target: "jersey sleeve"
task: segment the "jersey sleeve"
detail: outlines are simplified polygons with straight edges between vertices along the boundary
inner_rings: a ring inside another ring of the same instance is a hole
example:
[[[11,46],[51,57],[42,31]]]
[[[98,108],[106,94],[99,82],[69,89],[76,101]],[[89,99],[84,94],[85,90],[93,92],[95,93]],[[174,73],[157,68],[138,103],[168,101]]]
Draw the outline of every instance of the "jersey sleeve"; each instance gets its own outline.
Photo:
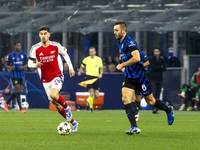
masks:
[[[12,60],[11,53],[9,53],[6,60],[8,63],[11,63]]]
[[[87,60],[88,59],[84,58],[81,64],[81,66],[85,68],[86,66]]]
[[[69,69],[73,69],[72,63],[70,58],[67,52],[67,48],[66,48],[62,46],[58,43],[57,44],[59,54],[61,54],[67,63],[69,67]]]
[[[57,45],[59,54],[60,54],[64,57],[65,56],[67,52],[67,48],[66,48],[60,44],[59,43],[55,44]]]
[[[140,51],[140,53],[141,61],[145,62],[149,59],[148,58],[145,54],[145,53]]]
[[[27,61],[28,60],[28,56],[27,53],[24,53],[24,60]]]
[[[128,43],[128,48],[130,52],[132,52],[136,50],[138,50],[138,48],[136,44],[137,43],[135,43],[132,41],[130,41],[129,45]]]
[[[32,47],[29,54],[29,59],[35,60],[36,59],[36,55],[34,46],[32,46]]]
[[[102,68],[103,67],[103,63],[101,57],[100,60],[99,68]]]

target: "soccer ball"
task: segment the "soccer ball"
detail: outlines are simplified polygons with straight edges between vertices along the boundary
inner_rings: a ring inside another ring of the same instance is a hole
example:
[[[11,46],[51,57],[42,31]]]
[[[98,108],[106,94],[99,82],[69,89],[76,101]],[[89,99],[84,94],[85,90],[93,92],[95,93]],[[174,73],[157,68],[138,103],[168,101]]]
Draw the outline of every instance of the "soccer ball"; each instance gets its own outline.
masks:
[[[62,122],[58,125],[57,130],[60,135],[69,135],[71,132],[71,127],[69,123],[65,122]]]
[[[28,102],[22,102],[21,105],[23,109],[28,109],[29,107],[29,106]]]

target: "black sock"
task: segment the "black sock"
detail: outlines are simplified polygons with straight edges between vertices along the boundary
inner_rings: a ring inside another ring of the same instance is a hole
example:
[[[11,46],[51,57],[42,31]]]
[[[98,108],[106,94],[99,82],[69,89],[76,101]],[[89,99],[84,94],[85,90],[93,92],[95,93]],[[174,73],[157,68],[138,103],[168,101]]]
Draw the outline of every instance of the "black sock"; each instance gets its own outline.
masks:
[[[19,106],[20,110],[22,109],[20,99],[20,93],[16,93],[16,96],[17,102]]]
[[[11,100],[15,99],[16,95],[14,92],[6,102],[8,105],[11,101]]]
[[[165,111],[167,114],[171,112],[171,108],[166,105],[163,101],[156,99],[156,101],[154,107],[156,107],[160,109]]]
[[[137,102],[136,100],[137,110],[139,113],[140,106],[140,102]]]
[[[132,103],[124,105],[125,107],[127,116],[131,124],[131,126],[137,127],[136,121],[135,118],[135,114],[136,110],[132,104]]]
[[[136,101],[131,103],[135,110],[135,116],[138,112],[137,102]]]

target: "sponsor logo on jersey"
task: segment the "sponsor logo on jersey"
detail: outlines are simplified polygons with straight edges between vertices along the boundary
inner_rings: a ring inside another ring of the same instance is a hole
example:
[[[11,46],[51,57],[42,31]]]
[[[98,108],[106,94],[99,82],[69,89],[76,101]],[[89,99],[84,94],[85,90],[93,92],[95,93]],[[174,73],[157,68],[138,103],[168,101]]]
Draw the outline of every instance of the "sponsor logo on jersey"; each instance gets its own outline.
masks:
[[[129,47],[136,46],[133,41],[130,41]]]
[[[51,53],[50,54],[56,53],[54,52],[56,51],[51,51]]]

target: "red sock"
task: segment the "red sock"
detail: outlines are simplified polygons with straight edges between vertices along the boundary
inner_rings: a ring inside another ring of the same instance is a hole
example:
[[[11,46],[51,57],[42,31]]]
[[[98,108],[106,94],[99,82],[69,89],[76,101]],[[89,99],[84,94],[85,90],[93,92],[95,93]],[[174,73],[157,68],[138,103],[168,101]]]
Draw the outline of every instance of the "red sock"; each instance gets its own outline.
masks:
[[[197,106],[198,108],[198,103],[200,102],[196,101],[195,102],[194,106]]]
[[[69,106],[68,105],[64,99],[60,94],[59,96],[59,100],[58,98],[57,102],[62,105],[65,109]]]
[[[71,119],[71,123],[75,122],[74,121],[74,119]]]
[[[187,100],[188,99],[183,99],[183,100],[182,104],[186,104]]]
[[[66,119],[66,113],[64,109],[64,106],[61,111],[57,111]]]

